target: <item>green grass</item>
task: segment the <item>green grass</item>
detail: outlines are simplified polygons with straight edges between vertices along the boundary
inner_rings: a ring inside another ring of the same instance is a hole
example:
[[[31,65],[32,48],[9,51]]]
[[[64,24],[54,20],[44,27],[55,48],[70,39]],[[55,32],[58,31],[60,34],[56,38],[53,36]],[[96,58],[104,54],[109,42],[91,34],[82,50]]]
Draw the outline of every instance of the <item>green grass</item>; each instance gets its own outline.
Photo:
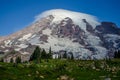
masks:
[[[69,76],[69,80],[101,80],[105,80],[107,78],[111,78],[111,80],[120,80],[120,61],[119,59],[107,60],[108,61],[104,60],[93,61],[91,60],[87,61],[83,60],[61,60],[58,59],[54,60],[49,60],[49,62],[44,62],[44,59],[40,64],[36,64],[32,62],[30,63],[26,63],[18,64],[17,67],[14,67],[14,64],[10,63],[4,63],[0,62],[0,80],[60,80],[60,76],[65,76],[65,74],[68,78]]]

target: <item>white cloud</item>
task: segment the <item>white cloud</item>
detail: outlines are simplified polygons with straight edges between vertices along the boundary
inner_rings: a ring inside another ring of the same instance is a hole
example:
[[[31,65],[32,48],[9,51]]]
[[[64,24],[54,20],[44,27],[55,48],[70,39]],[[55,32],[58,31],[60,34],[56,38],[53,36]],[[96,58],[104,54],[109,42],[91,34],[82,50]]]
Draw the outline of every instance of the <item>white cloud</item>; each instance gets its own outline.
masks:
[[[44,12],[39,15],[38,15],[35,17],[35,21],[40,20],[42,18],[46,17],[50,15],[53,15],[55,17],[53,21],[54,22],[58,22],[67,17],[70,17],[72,19],[74,23],[79,25],[82,29],[85,29],[85,25],[82,21],[82,19],[86,19],[95,29],[96,25],[97,25],[101,24],[98,22],[96,17],[88,14],[78,12],[68,11],[70,10],[58,9],[52,9],[54,10],[49,10]]]

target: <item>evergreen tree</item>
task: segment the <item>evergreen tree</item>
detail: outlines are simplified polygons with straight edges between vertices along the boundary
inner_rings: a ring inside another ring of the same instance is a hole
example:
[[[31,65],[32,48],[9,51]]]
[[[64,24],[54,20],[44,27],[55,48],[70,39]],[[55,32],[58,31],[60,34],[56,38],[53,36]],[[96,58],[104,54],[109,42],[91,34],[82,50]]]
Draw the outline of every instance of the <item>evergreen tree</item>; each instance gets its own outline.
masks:
[[[36,60],[39,64],[41,57],[40,48],[37,46],[34,51],[30,58],[30,61]]]
[[[41,54],[41,58],[43,59],[47,59],[47,54],[45,50],[44,48]]]
[[[15,62],[17,63],[15,64],[21,63],[21,57],[17,57]]]
[[[114,53],[114,58],[120,58],[120,50],[116,51]]]
[[[118,52],[116,50],[114,53],[114,58],[118,58],[117,57]]]
[[[4,62],[3,57],[2,59],[1,57],[0,62]]]
[[[51,46],[49,49],[48,58],[51,59],[52,59],[52,55]]]
[[[13,63],[13,58],[11,58],[10,61],[10,63]]]
[[[66,50],[63,56],[63,58],[67,58],[67,55]]]
[[[118,50],[118,58],[120,58],[120,50]]]
[[[45,49],[44,48],[41,54],[41,59],[44,59],[47,63],[48,61],[48,60],[50,57],[50,55],[46,53]]]

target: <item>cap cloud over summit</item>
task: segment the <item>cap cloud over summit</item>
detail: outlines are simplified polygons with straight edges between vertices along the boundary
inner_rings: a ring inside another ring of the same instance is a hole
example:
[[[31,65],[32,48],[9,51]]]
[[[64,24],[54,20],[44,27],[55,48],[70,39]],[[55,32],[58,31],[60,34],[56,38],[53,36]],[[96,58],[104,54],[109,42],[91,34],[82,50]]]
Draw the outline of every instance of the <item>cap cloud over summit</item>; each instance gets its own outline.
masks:
[[[91,26],[92,24],[94,28],[95,26],[101,24],[97,21],[99,20],[94,16],[84,13],[76,12],[68,10],[60,9],[54,9],[52,10],[48,10],[40,14],[35,17],[35,21],[36,21],[42,18],[46,17],[50,15],[52,15],[56,18],[52,21],[54,22],[58,22],[67,17],[71,18],[72,19],[74,23],[81,25],[79,26],[84,26],[83,22],[82,24],[82,19],[86,19],[90,24],[91,22]]]

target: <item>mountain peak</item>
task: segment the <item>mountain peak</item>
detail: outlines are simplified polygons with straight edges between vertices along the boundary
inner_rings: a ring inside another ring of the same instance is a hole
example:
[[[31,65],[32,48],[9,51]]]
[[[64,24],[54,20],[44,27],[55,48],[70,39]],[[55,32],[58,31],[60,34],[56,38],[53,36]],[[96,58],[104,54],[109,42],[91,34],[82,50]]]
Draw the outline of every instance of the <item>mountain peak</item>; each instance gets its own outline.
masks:
[[[68,57],[70,53],[74,53],[73,54],[76,59],[103,59],[107,57],[108,57],[112,58],[114,55],[114,50],[119,49],[120,45],[120,38],[119,33],[120,35],[120,31],[118,28],[114,28],[115,26],[115,24],[107,22],[103,22],[100,24],[94,16],[88,14],[70,11],[69,10],[57,9],[52,9],[54,10],[49,10],[42,13],[36,17],[36,21],[31,25],[22,30],[4,38],[1,38],[0,36],[0,51],[2,51],[6,53],[12,50],[13,49],[21,53],[28,53],[31,55],[35,48],[35,46],[39,46],[47,51],[49,51],[50,46],[54,54],[52,55],[55,56],[59,56],[66,52],[68,55]]]
[[[59,23],[59,22],[67,17],[71,18],[73,20],[74,24],[78,25],[82,27],[83,27],[84,31],[85,30],[85,26],[86,26],[84,22],[83,23],[83,19],[87,20],[93,27],[93,28],[97,27],[95,26],[101,24],[98,22],[96,17],[88,14],[77,12],[67,10],[61,9],[52,9],[54,10],[49,10],[44,12],[37,16],[36,15],[36,20],[34,21],[40,20],[40,19],[48,16],[51,15],[54,17],[53,23],[57,23],[55,22]]]

